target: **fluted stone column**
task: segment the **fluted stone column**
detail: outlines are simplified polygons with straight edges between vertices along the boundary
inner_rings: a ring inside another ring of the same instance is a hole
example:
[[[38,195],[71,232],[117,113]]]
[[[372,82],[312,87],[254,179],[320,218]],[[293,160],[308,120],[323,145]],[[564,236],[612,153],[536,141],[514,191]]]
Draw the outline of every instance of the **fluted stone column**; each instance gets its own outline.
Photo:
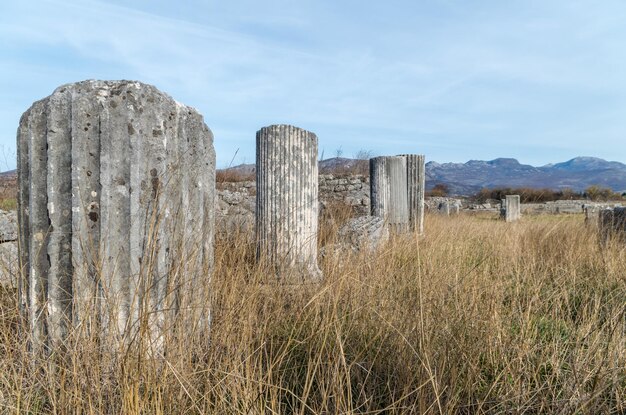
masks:
[[[424,209],[425,172],[425,159],[423,155],[401,155],[397,156],[386,156],[371,158],[370,164],[371,214],[384,219],[388,227],[394,232],[417,231],[423,235]]]
[[[213,262],[215,183],[215,157],[212,134],[197,111],[175,101],[152,86],[133,81],[85,81],[59,87],[48,97],[35,103],[21,118],[17,136],[18,154],[18,194],[19,246],[22,274],[19,290],[21,309],[30,322],[33,351],[61,348],[73,325],[90,334],[106,335],[117,340],[129,340],[137,331],[141,320],[147,323],[151,340],[159,342],[169,314],[185,308],[185,316],[201,322],[209,318],[205,303],[198,303]]]
[[[521,212],[520,195],[506,195],[504,201],[504,211],[503,211],[505,222],[515,222],[521,218]]]
[[[256,216],[257,258],[275,268],[281,278],[296,275],[306,280],[318,280],[322,276],[317,264],[318,200],[318,140],[314,133],[289,125],[271,125],[258,131],[256,135],[256,169],[257,181]]]
[[[425,155],[410,154],[405,156],[407,165],[407,180],[410,230],[419,232],[419,234],[424,234],[424,217],[425,165]]]
[[[376,216],[382,218],[390,229],[395,232],[403,232],[408,229],[410,216],[409,212],[408,195],[407,164],[407,159],[403,156],[383,156],[370,159],[370,178],[371,212],[372,216]]]

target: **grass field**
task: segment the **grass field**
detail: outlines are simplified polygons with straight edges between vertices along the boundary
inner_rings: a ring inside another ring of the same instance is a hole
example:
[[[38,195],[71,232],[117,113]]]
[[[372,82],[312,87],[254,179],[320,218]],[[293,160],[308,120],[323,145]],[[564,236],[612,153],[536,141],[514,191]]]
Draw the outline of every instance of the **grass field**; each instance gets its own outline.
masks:
[[[0,210],[10,211],[11,210],[15,210],[17,207],[17,202],[15,198],[0,198]]]
[[[282,285],[268,282],[267,272],[254,264],[254,245],[251,233],[221,235],[216,242],[216,265],[211,282],[212,326],[210,333],[185,333],[167,339],[165,357],[151,360],[129,348],[116,354],[100,348],[96,342],[72,342],[63,366],[30,363],[26,336],[21,334],[16,291],[5,287],[0,293],[0,413],[103,413],[336,414],[416,413],[449,414],[499,413],[626,414],[626,246],[615,243],[601,249],[592,230],[584,227],[581,215],[526,218],[512,225],[486,217],[427,217],[425,238],[397,237],[377,253],[329,255],[319,260],[326,279],[319,285]],[[325,225],[323,241],[332,242],[333,229]]]

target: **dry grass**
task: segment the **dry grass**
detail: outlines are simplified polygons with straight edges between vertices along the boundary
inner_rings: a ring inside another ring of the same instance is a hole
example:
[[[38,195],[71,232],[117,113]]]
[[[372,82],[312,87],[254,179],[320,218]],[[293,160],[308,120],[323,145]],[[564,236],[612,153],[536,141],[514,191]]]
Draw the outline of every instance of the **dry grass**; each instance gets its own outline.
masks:
[[[233,169],[222,169],[216,171],[216,181],[218,184],[229,183],[234,183],[246,181],[253,181],[257,178],[254,173],[243,173],[237,170]]]
[[[320,262],[326,279],[321,285],[278,285],[267,278],[268,273],[254,263],[254,244],[249,232],[222,234],[216,242],[216,263],[211,286],[213,315],[211,333],[181,333],[166,340],[167,354],[161,359],[147,359],[130,348],[115,354],[98,348],[97,341],[74,341],[63,364],[30,364],[25,335],[21,334],[15,290],[3,289],[0,295],[0,413],[142,413],[299,414],[336,413],[550,413],[626,413],[626,247],[614,245],[602,251],[578,215],[508,224],[482,217],[448,218],[433,216],[427,218],[427,236],[419,241],[411,236],[396,239],[378,253],[326,257]],[[324,241],[332,242],[332,231],[324,229]]]
[[[15,198],[1,198],[0,196],[0,210],[8,211],[15,210],[16,210],[17,206],[17,202]]]

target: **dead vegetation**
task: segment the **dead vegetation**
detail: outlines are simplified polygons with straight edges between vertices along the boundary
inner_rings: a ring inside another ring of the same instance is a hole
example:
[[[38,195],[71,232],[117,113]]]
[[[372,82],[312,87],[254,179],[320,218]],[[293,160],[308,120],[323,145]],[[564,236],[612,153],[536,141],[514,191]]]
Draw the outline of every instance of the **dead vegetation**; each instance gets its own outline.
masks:
[[[0,287],[0,413],[126,413],[320,414],[325,413],[445,413],[626,413],[626,280],[626,247],[617,244],[601,250],[578,216],[530,220],[509,224],[483,217],[426,217],[426,237],[420,241],[412,235],[395,239],[378,252],[327,257],[320,261],[326,280],[320,285],[282,285],[271,281],[269,271],[254,264],[254,240],[250,232],[219,234],[216,243],[216,266],[211,281],[212,327],[209,334],[190,327],[166,339],[166,353],[158,359],[148,359],[135,347],[115,351],[102,347],[96,340],[70,339],[67,356],[53,356],[48,362],[30,362],[24,327],[19,318],[16,289]],[[344,212],[329,212],[324,226],[338,226]],[[325,243],[332,243],[333,229],[323,228]]]

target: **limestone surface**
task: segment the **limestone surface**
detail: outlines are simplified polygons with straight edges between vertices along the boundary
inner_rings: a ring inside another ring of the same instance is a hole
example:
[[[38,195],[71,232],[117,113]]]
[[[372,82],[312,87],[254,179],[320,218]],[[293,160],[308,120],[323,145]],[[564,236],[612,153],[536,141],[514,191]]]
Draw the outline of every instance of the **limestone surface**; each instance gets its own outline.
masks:
[[[275,268],[280,276],[284,276],[293,273],[302,275],[305,280],[318,280],[322,277],[317,262],[318,203],[318,140],[314,133],[289,125],[271,125],[258,131],[256,137],[256,173],[257,177],[256,202],[256,224],[257,258]]]
[[[408,230],[410,213],[409,215],[407,172],[407,161],[405,156],[382,156],[370,159],[371,212],[371,216],[376,216],[382,218],[387,226],[394,232],[402,232]]]
[[[25,278],[20,280],[20,304],[31,325],[33,349],[53,349],[62,344],[71,326],[78,323],[88,331],[101,330],[120,339],[129,339],[137,330],[141,319],[148,321],[153,338],[159,339],[166,324],[166,310],[194,309],[193,318],[204,319],[206,306],[194,299],[209,274],[213,260],[215,185],[215,157],[212,134],[197,111],[179,103],[150,85],[132,81],[90,81],[60,86],[49,96],[33,104],[21,118],[17,136],[18,150],[18,218],[20,225],[20,252]],[[104,327],[90,327],[97,319]]]
[[[416,231],[423,235],[424,225],[424,214],[425,206],[424,202],[425,180],[425,159],[423,155],[411,155],[387,156],[377,157],[370,159],[371,215],[383,218],[387,226],[394,232]]]
[[[617,239],[621,241],[626,240],[626,207],[617,206],[619,207],[609,208],[600,210],[598,216],[598,232],[599,238],[602,243],[605,243],[611,239]]]
[[[417,231],[420,235],[424,233],[425,187],[425,155],[408,154],[404,155],[407,165],[407,184],[409,211],[409,222],[411,231]]]
[[[7,242],[3,243],[0,243],[0,285],[11,287],[17,286],[17,274],[19,261],[18,260],[18,255],[17,242]]]
[[[514,222],[518,221],[521,217],[521,210],[520,195],[506,195],[503,201],[503,206],[502,213],[504,218],[506,222]]]
[[[374,216],[362,216],[350,220],[344,225],[340,229],[338,233],[341,242],[351,247],[353,251],[368,250],[374,250],[378,248],[388,241],[390,236],[389,231],[382,218]]]
[[[6,211],[0,210],[0,243],[6,242],[13,241],[17,240],[17,215],[15,211]]]

